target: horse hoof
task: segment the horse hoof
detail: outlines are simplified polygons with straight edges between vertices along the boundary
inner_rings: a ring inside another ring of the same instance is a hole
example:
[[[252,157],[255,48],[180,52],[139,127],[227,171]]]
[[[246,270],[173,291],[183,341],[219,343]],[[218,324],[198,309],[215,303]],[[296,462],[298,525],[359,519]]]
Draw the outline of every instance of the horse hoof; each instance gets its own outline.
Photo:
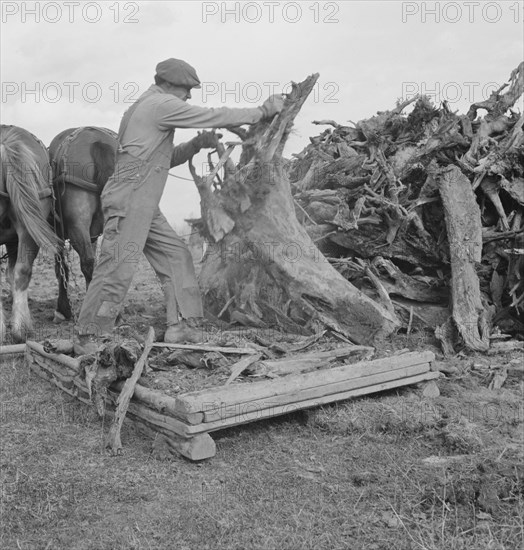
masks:
[[[68,320],[66,318],[64,315],[57,311],[54,312],[53,323],[58,324],[62,323]]]

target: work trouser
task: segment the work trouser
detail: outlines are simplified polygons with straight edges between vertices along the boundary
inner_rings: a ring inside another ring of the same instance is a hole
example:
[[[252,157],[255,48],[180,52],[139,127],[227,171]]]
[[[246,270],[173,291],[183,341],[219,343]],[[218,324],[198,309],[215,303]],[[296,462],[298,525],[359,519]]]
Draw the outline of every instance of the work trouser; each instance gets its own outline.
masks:
[[[166,182],[168,169],[151,162],[145,163],[127,154],[120,154],[114,174],[108,181],[102,199],[105,221],[100,256],[79,315],[77,331],[80,335],[91,334],[100,335],[110,333],[121,308],[139,262],[141,252],[143,252],[159,278],[165,293],[167,309],[167,325],[177,323],[180,315],[184,318],[203,317],[202,301],[191,255],[187,246],[177,235],[160,211],[158,205]]]

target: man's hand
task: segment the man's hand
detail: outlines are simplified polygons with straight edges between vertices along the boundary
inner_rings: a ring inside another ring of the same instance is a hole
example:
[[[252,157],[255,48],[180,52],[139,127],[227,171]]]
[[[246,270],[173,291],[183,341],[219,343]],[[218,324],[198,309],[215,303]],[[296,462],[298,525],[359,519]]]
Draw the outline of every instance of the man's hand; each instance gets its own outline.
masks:
[[[192,145],[198,152],[202,149],[212,149],[217,147],[218,141],[222,136],[222,134],[218,134],[214,132],[203,131],[203,132],[198,133],[198,135],[191,140]]]
[[[263,104],[260,108],[262,110],[264,119],[270,119],[282,111],[284,104],[284,96],[281,94],[276,94],[269,97]]]
[[[222,134],[213,132],[203,131],[189,141],[180,144],[174,147],[171,158],[170,167],[172,168],[185,163],[195,155],[202,149],[206,148],[211,149],[216,148],[219,142],[219,139],[223,137]]]

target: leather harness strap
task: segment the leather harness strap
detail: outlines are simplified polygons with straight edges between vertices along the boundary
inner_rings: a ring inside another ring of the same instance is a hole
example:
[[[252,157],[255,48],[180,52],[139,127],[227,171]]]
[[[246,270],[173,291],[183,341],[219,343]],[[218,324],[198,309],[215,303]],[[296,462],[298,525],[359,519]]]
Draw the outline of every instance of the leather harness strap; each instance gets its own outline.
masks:
[[[53,192],[52,188],[49,187],[47,188],[39,191],[38,196],[39,194],[39,199],[44,199],[53,196]],[[0,191],[0,197],[10,200],[10,197],[8,193],[3,191]]]
[[[69,175],[62,173],[55,178],[55,183],[60,184],[70,184],[96,194],[100,194],[99,187],[95,183],[89,182],[71,175]]]
[[[67,164],[69,149],[71,144],[79,135],[83,130],[96,130],[104,133],[113,139],[117,139],[117,134],[109,129],[101,127],[96,127],[87,126],[77,128],[62,141],[57,149],[56,153],[52,162],[56,166],[61,161],[61,173],[54,177],[55,184],[69,184],[83,189],[95,194],[101,195],[101,190],[96,184],[74,176],[67,173]]]

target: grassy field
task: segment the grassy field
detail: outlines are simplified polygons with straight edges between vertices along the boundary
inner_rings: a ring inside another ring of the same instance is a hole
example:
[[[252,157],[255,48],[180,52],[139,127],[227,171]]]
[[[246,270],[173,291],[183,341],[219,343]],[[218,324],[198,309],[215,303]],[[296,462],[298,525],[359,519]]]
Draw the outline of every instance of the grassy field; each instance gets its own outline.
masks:
[[[512,374],[500,390],[488,390],[490,368],[523,358],[521,352],[497,356],[461,355],[450,363],[454,373],[439,380],[440,397],[424,398],[420,387],[405,388],[214,433],[218,455],[207,461],[194,464],[182,458],[160,456],[152,451],[151,440],[145,439],[127,425],[122,432],[123,456],[110,458],[102,446],[108,427],[98,420],[93,409],[76,401],[34,375],[19,358],[3,359],[0,369],[0,549],[104,549],[234,550],[239,549],[302,550],[517,549],[524,543],[523,384],[521,377]],[[125,319],[162,327],[161,291],[148,270],[143,268],[130,293]],[[31,288],[31,304],[39,330],[57,331],[50,323],[56,289],[50,265],[39,262]],[[438,349],[422,334],[392,340],[391,348]],[[61,327],[63,336],[71,327]]]

